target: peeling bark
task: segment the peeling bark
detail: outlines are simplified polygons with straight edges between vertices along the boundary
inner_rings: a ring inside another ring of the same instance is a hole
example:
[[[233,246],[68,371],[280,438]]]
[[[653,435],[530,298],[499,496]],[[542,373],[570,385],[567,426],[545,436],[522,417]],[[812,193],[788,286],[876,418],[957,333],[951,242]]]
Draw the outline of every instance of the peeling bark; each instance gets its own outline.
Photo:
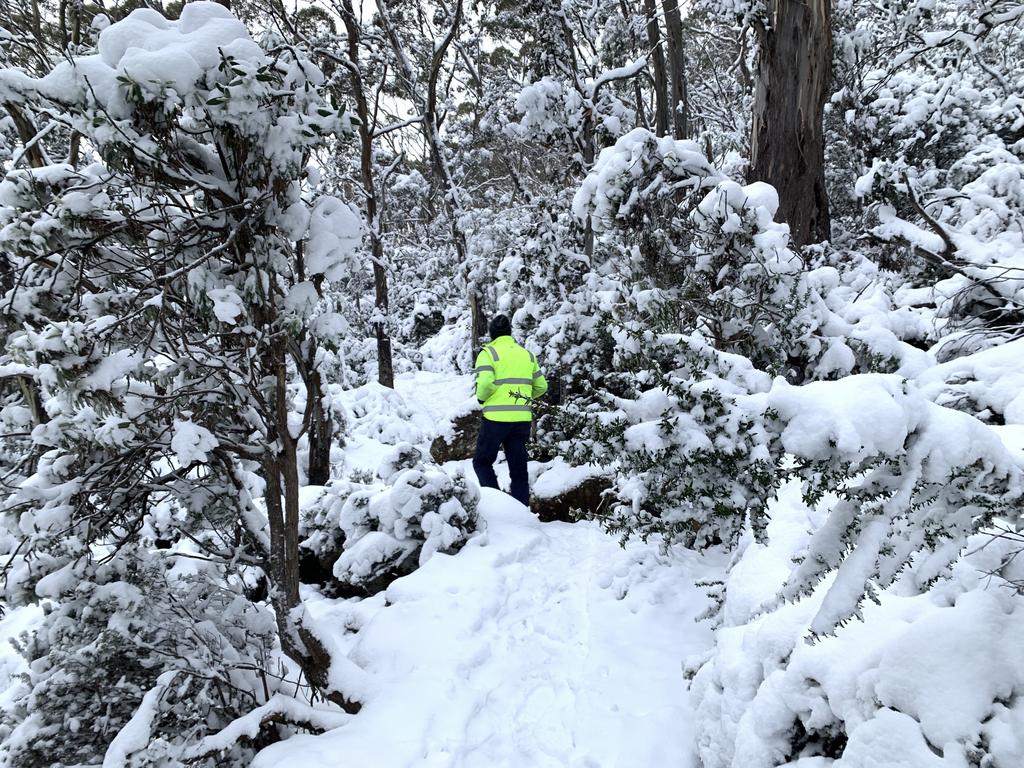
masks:
[[[789,224],[795,244],[801,246],[828,239],[830,235],[829,209],[824,176],[824,137],[822,121],[824,106],[828,97],[831,74],[832,42],[830,24],[831,5],[827,0],[770,0],[767,24],[758,27],[759,47],[751,142],[751,163],[747,180],[768,182],[778,190],[780,201],[779,218]]]

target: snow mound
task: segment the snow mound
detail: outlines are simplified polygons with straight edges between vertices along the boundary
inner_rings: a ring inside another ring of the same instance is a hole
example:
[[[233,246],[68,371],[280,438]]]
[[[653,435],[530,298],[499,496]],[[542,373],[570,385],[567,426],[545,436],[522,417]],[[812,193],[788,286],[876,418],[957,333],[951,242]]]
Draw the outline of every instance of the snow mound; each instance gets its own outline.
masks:
[[[699,144],[691,140],[677,140],[671,137],[658,137],[645,128],[635,128],[619,138],[613,145],[602,150],[594,166],[581,183],[572,203],[573,214],[582,221],[591,213],[595,227],[599,229],[617,218],[627,216],[639,198],[639,192],[626,197],[626,187],[641,178],[655,167],[679,187],[687,187],[695,190],[713,185],[721,180],[721,175],[708,160]],[[749,193],[758,204],[767,202],[763,190],[748,188]]]
[[[1016,340],[943,363],[928,369],[917,378],[918,383],[926,394],[938,404],[970,412],[985,420],[1000,419],[1007,424],[1024,425],[1024,340]]]

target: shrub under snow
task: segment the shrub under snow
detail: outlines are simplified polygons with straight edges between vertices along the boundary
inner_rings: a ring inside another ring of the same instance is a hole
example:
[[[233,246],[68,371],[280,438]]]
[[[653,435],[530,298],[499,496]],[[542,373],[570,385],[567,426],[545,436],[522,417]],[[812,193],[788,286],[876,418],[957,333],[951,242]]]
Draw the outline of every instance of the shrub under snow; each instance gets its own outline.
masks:
[[[350,480],[334,482],[307,512],[304,527],[306,538],[301,547],[332,572],[329,588],[340,594],[368,595],[380,591],[396,578],[412,571],[437,552],[452,553],[460,549],[477,529],[478,521],[476,510],[479,494],[461,472],[451,475],[439,468],[425,466],[420,450],[406,442],[395,447],[379,466],[376,479],[365,482]]]
[[[1024,707],[1019,696],[1024,689],[1024,608],[1017,592],[1024,566],[1012,553],[1021,545],[980,535],[971,540],[972,552],[925,594],[917,594],[915,568],[863,610],[863,621],[848,623],[831,636],[807,642],[808,629],[834,582],[830,576],[805,598],[770,611],[776,592],[788,577],[792,559],[808,546],[807,528],[823,525],[824,513],[800,504],[798,487],[790,485],[772,510],[766,545],[748,536],[726,582],[722,619],[714,647],[696,673],[691,687],[700,756],[704,768],[873,768],[884,765],[911,768],[1019,767],[1024,759]]]

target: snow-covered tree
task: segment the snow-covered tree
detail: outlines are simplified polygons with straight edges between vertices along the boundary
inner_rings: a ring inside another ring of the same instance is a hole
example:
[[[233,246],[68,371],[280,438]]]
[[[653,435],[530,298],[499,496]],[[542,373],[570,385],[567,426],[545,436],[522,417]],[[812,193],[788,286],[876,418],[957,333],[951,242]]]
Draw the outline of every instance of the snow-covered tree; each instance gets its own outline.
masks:
[[[336,343],[338,320],[321,298],[328,285],[349,270],[348,257],[361,236],[359,218],[342,200],[321,194],[307,166],[312,151],[350,132],[349,117],[323,97],[321,72],[295,49],[271,37],[262,45],[221,5],[201,2],[187,4],[175,22],[144,8],[101,32],[96,52],[72,57],[38,79],[12,69],[0,73],[3,98],[45,118],[33,140],[44,145],[54,136],[79,136],[80,152],[68,161],[14,167],[0,187],[3,244],[13,276],[3,299],[8,325],[2,371],[30,385],[25,401],[5,404],[31,430],[30,454],[6,481],[3,501],[5,601],[15,605],[47,596],[61,607],[49,619],[57,626],[69,612],[88,611],[92,594],[119,621],[111,595],[144,587],[135,575],[162,570],[148,561],[195,557],[210,564],[198,589],[243,596],[260,576],[268,579],[279,644],[321,694],[346,703],[328,682],[329,653],[303,625],[298,590],[299,440],[331,442],[330,417],[317,374],[324,348]],[[93,631],[85,626],[65,634],[42,632],[30,652],[57,665],[75,660],[74,644]],[[164,576],[158,590],[170,604],[146,607],[138,616],[158,618],[180,601],[190,579]],[[74,734],[69,718],[88,718],[94,743],[113,735],[124,719],[96,720],[97,713],[67,711],[60,727]],[[63,679],[41,665],[30,683],[37,698]],[[191,655],[169,655],[162,668],[189,677]],[[266,689],[232,696],[232,708],[267,695]],[[146,683],[145,675],[124,698],[125,707]],[[294,384],[303,389],[304,410],[298,409]],[[171,549],[154,553],[157,540]],[[151,675],[145,655],[137,663]]]
[[[957,343],[942,354],[951,356],[977,348],[985,337],[1016,336],[1020,326],[1021,306],[1019,262],[1021,135],[1024,119],[1020,112],[1024,66],[1020,43],[1023,13],[1018,3],[907,3],[869,9],[853,4],[841,6],[837,90],[833,100],[837,131],[848,149],[837,158],[837,172],[858,180],[844,194],[866,207],[852,206],[850,229],[866,217],[884,263],[901,268],[912,279],[932,286],[930,298],[947,333],[958,330]]]

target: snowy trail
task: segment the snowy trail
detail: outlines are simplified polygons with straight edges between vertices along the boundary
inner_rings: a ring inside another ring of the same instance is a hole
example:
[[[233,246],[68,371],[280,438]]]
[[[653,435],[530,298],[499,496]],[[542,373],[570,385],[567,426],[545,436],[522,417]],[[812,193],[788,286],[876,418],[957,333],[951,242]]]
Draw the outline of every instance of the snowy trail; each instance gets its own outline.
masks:
[[[263,750],[253,768],[325,768],[346,765],[379,768],[687,768],[695,765],[689,701],[682,674],[683,661],[711,646],[711,630],[694,622],[707,600],[694,582],[721,569],[689,552],[660,556],[655,546],[632,541],[625,549],[593,523],[542,523],[507,495],[484,489],[479,510],[486,529],[455,556],[435,555],[422,568],[393,584],[386,593],[367,600],[327,600],[310,591],[305,598],[312,618],[336,657],[348,657],[331,671],[342,687],[364,702],[362,711],[341,728],[318,736],[298,736]],[[352,434],[346,454],[351,466],[372,469],[396,441],[405,440],[424,446],[471,390],[471,377],[420,372],[398,378],[396,392],[370,386],[351,395]],[[499,478],[507,477],[503,462],[497,467]],[[564,475],[564,465],[549,471]]]
[[[322,634],[331,634],[337,647],[365,672],[364,709],[342,728],[319,736],[300,736],[264,750],[253,764],[255,768],[315,768],[338,765],[443,768],[645,768],[666,765],[682,768],[694,765],[689,707],[681,669],[684,659],[709,647],[710,631],[692,621],[706,601],[694,584],[710,567],[694,555],[677,555],[668,565],[653,546],[635,543],[623,548],[594,524],[539,524],[524,508],[503,494],[485,490],[480,507],[488,529],[455,556],[436,555],[423,568],[393,584],[383,596],[363,601],[313,601],[311,611]]]

